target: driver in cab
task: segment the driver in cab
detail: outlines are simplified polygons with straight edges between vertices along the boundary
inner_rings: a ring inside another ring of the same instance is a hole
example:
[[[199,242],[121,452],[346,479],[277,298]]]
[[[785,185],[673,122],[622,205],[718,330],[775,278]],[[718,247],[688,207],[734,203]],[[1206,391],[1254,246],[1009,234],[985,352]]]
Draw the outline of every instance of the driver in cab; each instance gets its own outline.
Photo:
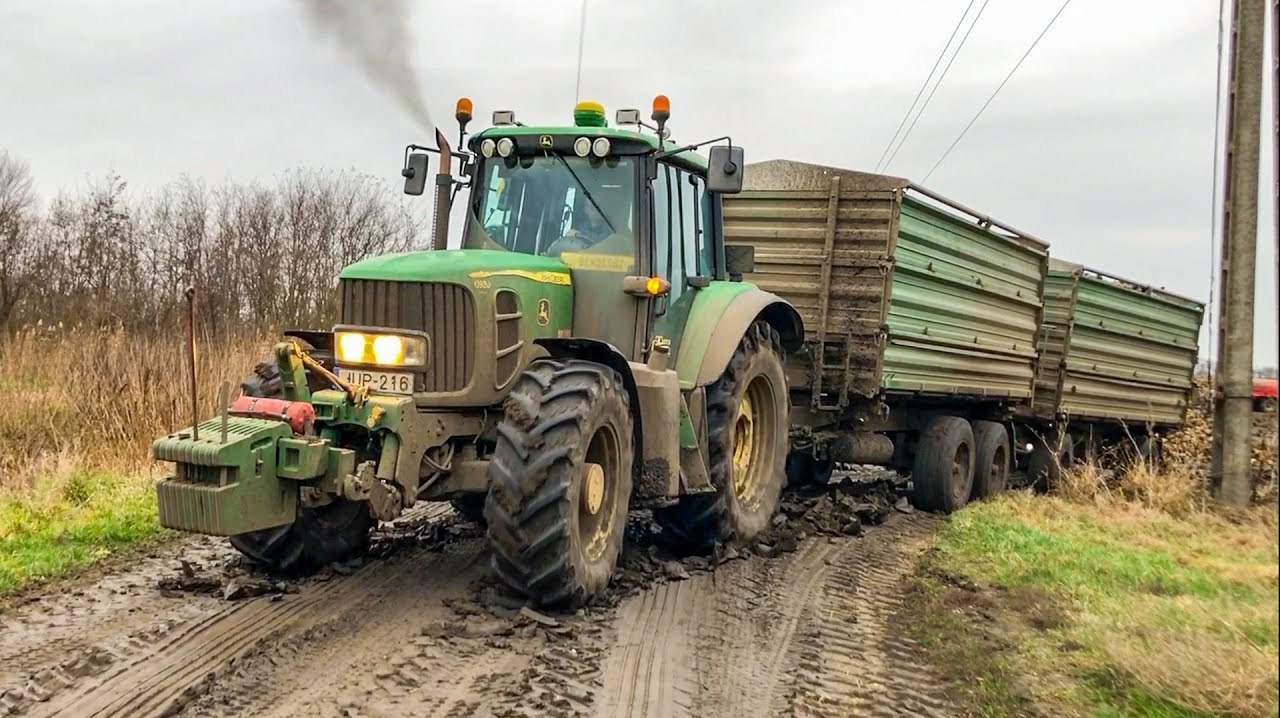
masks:
[[[587,250],[607,239],[617,237],[625,241],[625,246],[630,246],[632,241],[631,228],[631,193],[622,184],[603,184],[593,191],[590,196],[579,195],[571,229],[547,248],[546,255],[558,257],[565,252],[574,252]]]

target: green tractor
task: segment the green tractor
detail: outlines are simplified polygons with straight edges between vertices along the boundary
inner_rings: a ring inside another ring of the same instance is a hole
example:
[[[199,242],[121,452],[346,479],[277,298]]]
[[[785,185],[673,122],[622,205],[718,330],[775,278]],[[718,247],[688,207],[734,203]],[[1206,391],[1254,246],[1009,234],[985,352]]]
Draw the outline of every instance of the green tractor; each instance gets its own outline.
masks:
[[[740,280],[754,260],[750,248],[724,247],[720,197],[742,188],[743,155],[728,137],[683,147],[667,139],[668,100],[659,95],[649,125],[636,110],[620,110],[611,128],[599,103],[578,103],[570,126],[525,126],[508,111],[495,112],[493,126],[467,138],[470,101],[458,103],[460,152],[437,131],[437,147],[407,146],[403,171],[406,194],[425,193],[430,153],[437,154],[433,249],[360,260],[340,273],[340,321],[329,331],[290,331],[220,415],[154,442],[154,457],[176,463],[175,476],[158,484],[160,522],[169,528],[228,537],[239,551],[276,571],[301,572],[361,555],[375,522],[393,520],[417,501],[450,501],[463,514],[485,524],[494,574],[508,587],[540,605],[579,604],[608,585],[620,552],[629,509],[650,508],[665,532],[694,550],[750,540],[769,524],[783,486],[790,408],[783,353],[800,347],[804,335],[798,312],[781,298]],[[470,189],[461,250],[445,249],[451,208],[459,189]]]

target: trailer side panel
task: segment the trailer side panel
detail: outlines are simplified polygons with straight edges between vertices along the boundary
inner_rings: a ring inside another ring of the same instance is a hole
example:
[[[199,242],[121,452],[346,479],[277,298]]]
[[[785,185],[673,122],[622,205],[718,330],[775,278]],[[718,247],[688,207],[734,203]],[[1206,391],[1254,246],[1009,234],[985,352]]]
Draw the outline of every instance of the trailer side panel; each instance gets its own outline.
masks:
[[[1047,254],[1041,246],[994,233],[908,195],[903,200],[891,289],[882,386],[887,391],[904,391],[938,395],[1003,398],[1026,402],[1032,397],[1036,360],[1036,348]]]
[[[1085,270],[1078,278],[1077,296],[1062,369],[1059,413],[1072,419],[1115,420],[1130,424],[1176,425],[1182,421],[1192,387],[1203,304],[1155,290],[1106,277]],[[1055,267],[1054,275],[1063,271]]]

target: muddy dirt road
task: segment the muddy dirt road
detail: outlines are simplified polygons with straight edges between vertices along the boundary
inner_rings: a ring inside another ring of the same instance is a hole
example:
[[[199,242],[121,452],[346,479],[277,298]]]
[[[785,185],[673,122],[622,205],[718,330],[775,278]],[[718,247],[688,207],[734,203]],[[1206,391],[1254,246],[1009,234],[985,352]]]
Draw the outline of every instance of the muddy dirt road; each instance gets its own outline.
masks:
[[[187,538],[117,571],[33,595],[0,615],[0,711],[22,716],[776,716],[951,715],[956,713],[893,621],[902,599],[902,580],[940,521],[927,515],[881,509],[861,537],[856,516],[824,515],[828,533],[802,517],[807,507],[785,506],[793,520],[744,555],[672,560],[650,545],[630,551],[611,600],[571,615],[551,616],[519,607],[488,585],[480,528],[461,521],[445,506],[434,505],[379,531],[372,559],[359,566],[340,566],[305,581],[284,584],[250,572],[220,541]]]

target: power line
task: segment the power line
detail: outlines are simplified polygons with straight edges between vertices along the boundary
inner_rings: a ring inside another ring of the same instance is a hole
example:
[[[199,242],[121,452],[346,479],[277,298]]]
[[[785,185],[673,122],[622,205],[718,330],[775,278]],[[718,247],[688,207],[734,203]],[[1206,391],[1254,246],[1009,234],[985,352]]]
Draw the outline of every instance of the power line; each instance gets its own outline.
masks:
[[[1214,347],[1215,334],[1214,325],[1215,289],[1216,285],[1219,214],[1217,203],[1219,184],[1219,157],[1222,98],[1223,52],[1225,34],[1224,21],[1226,0],[1220,0],[1218,18],[1217,52],[1214,126],[1212,167],[1210,252],[1209,275],[1209,298],[1205,313],[1208,319],[1206,355],[1210,376],[1213,377]]]
[[[946,75],[965,44],[970,34],[978,22],[989,1],[984,0],[970,25],[943,70],[937,81],[921,106],[920,110],[902,137],[898,145],[883,165],[887,169],[903,146],[926,109],[932,98],[945,79]]]
[[[877,173],[882,166],[886,157],[918,103],[933,77],[937,69],[973,5],[976,0],[970,0],[961,16],[957,21],[949,37],[905,114],[887,144],[875,167]]]
[[[965,127],[960,134],[937,161],[920,182],[925,182],[955,148],[999,93],[1012,77],[1069,4],[1072,0],[1065,0],[1063,4],[1004,79]]]

